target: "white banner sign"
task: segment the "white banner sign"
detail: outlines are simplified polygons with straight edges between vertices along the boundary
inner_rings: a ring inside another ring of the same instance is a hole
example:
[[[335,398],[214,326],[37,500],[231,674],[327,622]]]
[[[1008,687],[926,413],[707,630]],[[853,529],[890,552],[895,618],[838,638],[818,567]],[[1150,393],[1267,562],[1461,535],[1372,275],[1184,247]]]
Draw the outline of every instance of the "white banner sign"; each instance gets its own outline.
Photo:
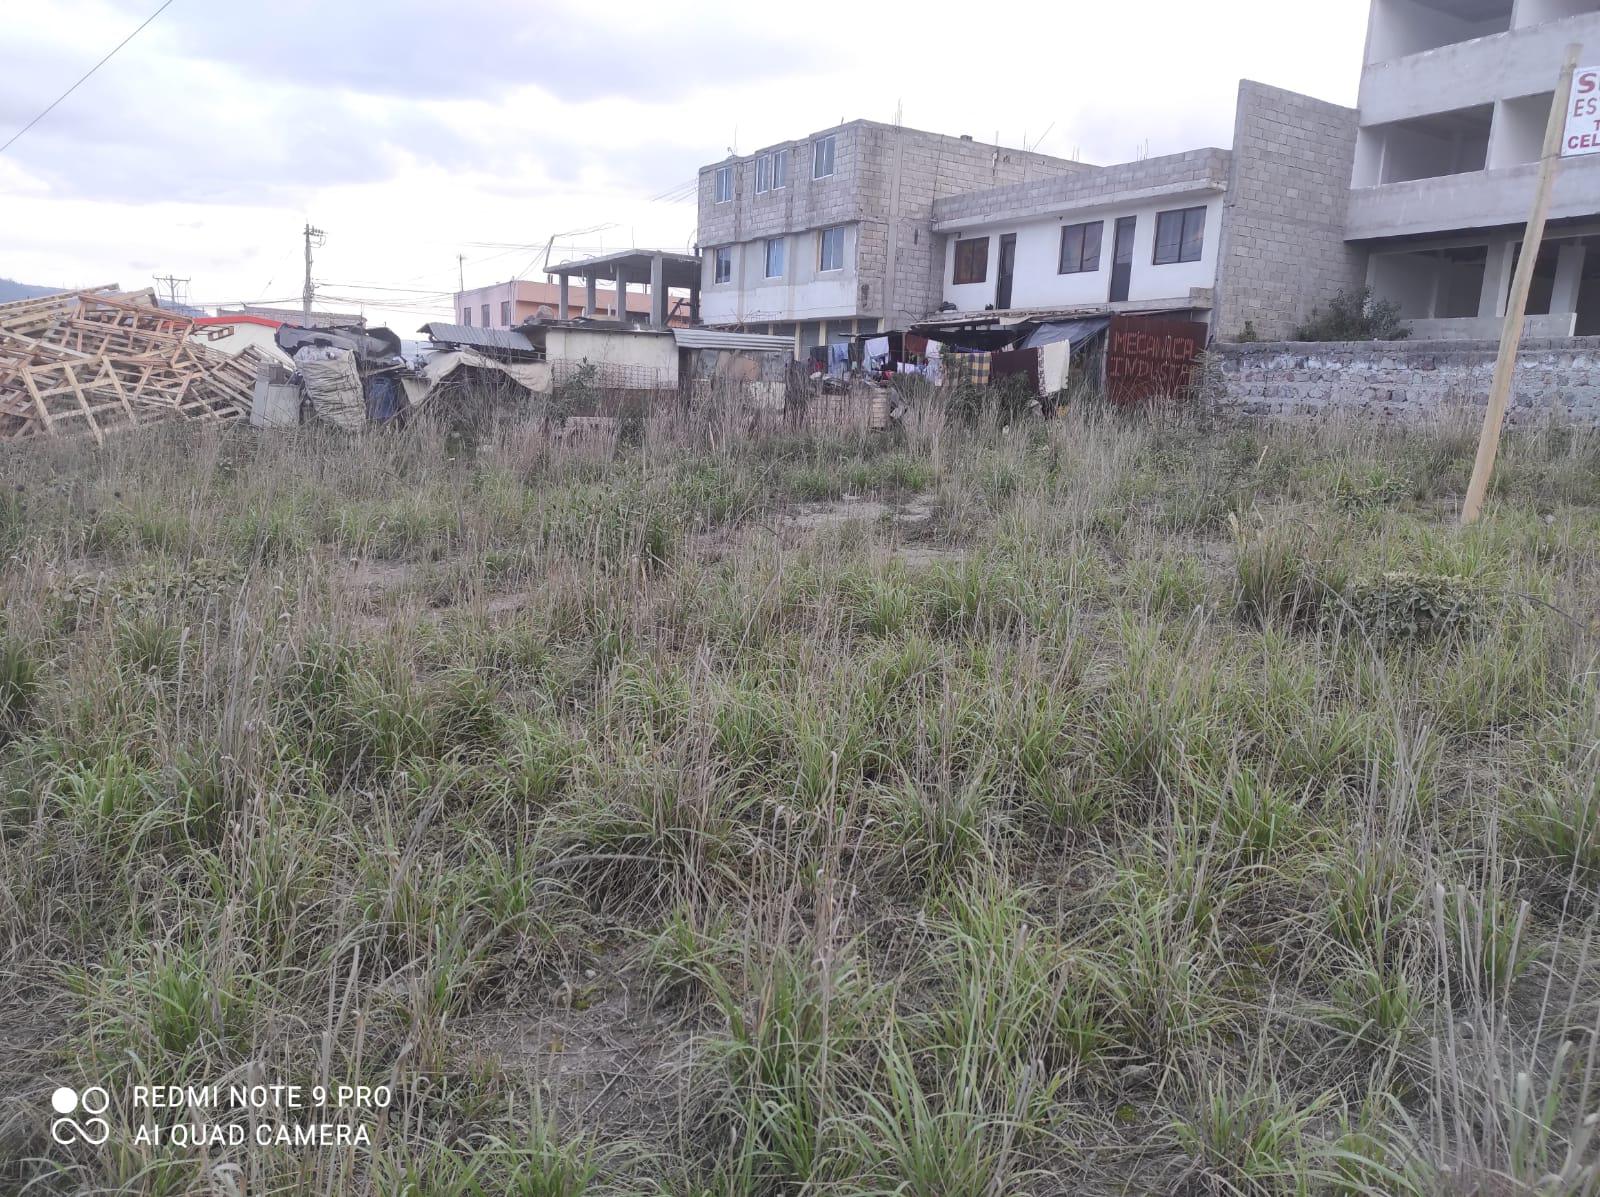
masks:
[[[1562,144],[1562,157],[1600,153],[1600,67],[1579,68],[1575,73]]]

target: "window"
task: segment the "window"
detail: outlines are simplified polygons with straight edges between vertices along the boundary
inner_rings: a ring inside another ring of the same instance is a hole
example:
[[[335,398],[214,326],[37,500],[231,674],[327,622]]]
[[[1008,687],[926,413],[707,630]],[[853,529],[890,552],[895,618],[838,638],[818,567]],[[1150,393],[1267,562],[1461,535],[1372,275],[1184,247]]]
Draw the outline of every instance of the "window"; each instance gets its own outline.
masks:
[[[957,241],[955,245],[953,285],[983,283],[987,278],[988,238],[982,237]]]
[[[510,328],[511,320],[511,305],[510,301],[501,301],[500,308],[500,320],[502,327]]]
[[[481,306],[481,323],[482,327],[486,328],[490,327],[490,305],[486,303]]]
[[[1103,229],[1103,220],[1064,226],[1062,230],[1058,273],[1063,274],[1098,271]]]
[[[471,327],[473,323],[472,316],[472,311],[470,307],[462,309],[462,323],[464,326]]]
[[[789,151],[786,147],[755,159],[755,192],[759,194],[784,188],[787,182]]]
[[[834,175],[835,166],[835,136],[831,135],[820,139],[813,143],[813,178],[818,179]]]
[[[714,203],[730,202],[733,196],[732,177],[732,166],[723,166],[716,169],[714,184]]]
[[[842,225],[822,230],[819,236],[819,271],[841,270],[844,265],[845,241],[845,230]]]
[[[773,238],[765,241],[765,278],[780,278],[784,275],[785,255],[785,242],[783,238]]]
[[[1202,255],[1206,207],[1158,212],[1153,264],[1169,264],[1200,261]]]
[[[719,247],[714,250],[714,283],[726,283],[731,281],[732,267],[732,252],[731,247]]]

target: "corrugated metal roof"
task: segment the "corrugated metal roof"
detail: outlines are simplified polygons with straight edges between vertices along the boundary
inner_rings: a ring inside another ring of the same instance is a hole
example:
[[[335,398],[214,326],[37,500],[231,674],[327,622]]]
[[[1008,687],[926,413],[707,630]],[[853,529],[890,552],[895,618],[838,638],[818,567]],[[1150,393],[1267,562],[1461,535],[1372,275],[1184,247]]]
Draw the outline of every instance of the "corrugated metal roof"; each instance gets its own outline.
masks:
[[[719,349],[742,350],[752,352],[794,351],[794,339],[788,336],[727,332],[698,328],[676,328],[672,331],[679,347],[689,349]]]
[[[467,346],[482,349],[526,354],[536,352],[536,348],[524,334],[514,329],[498,329],[435,322],[423,325],[420,330],[433,341],[438,343]]]

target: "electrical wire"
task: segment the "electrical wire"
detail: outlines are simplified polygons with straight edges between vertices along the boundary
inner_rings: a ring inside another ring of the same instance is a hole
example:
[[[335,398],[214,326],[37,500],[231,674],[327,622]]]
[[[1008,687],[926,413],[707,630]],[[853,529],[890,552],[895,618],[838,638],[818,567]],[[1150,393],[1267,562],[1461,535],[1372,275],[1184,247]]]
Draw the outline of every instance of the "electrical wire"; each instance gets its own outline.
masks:
[[[120,42],[108,53],[65,91],[18,131],[0,147],[0,153],[3,153],[93,75],[145,28],[170,6],[173,0],[164,0],[160,7]]]

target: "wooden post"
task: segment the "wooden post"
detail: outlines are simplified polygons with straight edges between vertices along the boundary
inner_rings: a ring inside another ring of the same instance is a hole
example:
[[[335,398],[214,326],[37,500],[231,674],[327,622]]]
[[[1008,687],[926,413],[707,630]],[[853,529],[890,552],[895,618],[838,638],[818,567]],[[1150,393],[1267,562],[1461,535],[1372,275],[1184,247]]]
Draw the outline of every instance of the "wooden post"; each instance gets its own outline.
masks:
[[[1552,184],[1560,153],[1573,80],[1582,47],[1570,44],[1552,102],[1552,108],[1545,135],[1533,209],[1525,233],[1509,295],[1494,375],[1474,466],[1461,514],[1461,525],[1470,525],[1479,519],[1495,461],[1514,374],[1517,354],[1524,326],[1528,296],[1548,214]]]

